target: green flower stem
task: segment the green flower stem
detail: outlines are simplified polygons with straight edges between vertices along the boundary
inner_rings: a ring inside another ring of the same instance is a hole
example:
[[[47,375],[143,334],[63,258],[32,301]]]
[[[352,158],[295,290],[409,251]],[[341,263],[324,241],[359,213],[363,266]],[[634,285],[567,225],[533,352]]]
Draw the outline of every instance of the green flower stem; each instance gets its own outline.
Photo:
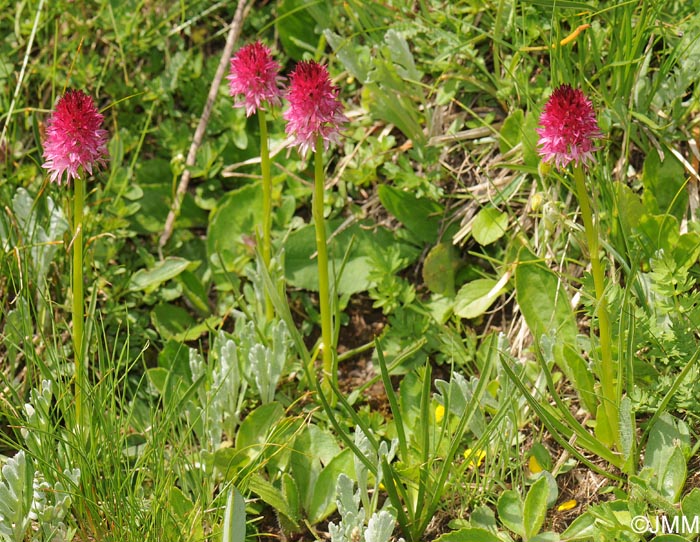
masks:
[[[262,178],[263,200],[262,255],[266,269],[270,272],[271,252],[272,203],[272,191],[271,168],[269,152],[267,124],[264,110],[259,108],[257,112],[260,128],[260,149]],[[265,292],[265,309],[267,321],[271,321],[274,316],[274,309],[269,292]]]
[[[332,337],[332,327],[330,303],[330,295],[327,248],[326,240],[325,223],[323,212],[324,202],[324,180],[325,182],[323,163],[323,138],[319,135],[316,140],[315,161],[315,184],[312,205],[312,211],[315,227],[317,251],[319,289],[319,301],[321,318],[323,369],[324,377],[337,386],[337,363],[334,351]]]
[[[619,400],[614,378],[619,375],[614,363],[612,353],[612,338],[610,317],[606,298],[604,294],[605,286],[605,275],[599,257],[599,238],[594,223],[586,189],[584,173],[581,165],[576,165],[573,170],[577,194],[581,211],[590,257],[595,290],[601,353],[601,373],[600,377],[603,407],[606,414],[616,447],[620,451],[619,420]]]
[[[73,283],[72,312],[74,357],[75,363],[75,389],[76,423],[82,426],[83,418],[83,396],[86,385],[83,343],[84,309],[83,270],[83,214],[85,199],[85,187],[83,178],[79,175],[75,178],[74,185],[74,202],[73,239],[72,243],[73,261],[72,277]]]

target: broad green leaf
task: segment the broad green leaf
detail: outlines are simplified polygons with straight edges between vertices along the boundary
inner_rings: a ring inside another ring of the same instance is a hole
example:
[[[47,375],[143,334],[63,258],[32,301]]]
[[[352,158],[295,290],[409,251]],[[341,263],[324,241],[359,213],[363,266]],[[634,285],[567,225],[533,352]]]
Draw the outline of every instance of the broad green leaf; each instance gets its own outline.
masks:
[[[295,515],[291,516],[297,521],[301,516],[301,505],[300,501],[299,490],[294,477],[287,472],[284,472],[281,479],[282,493],[289,507],[290,511]]]
[[[567,541],[590,540],[595,535],[596,531],[595,523],[597,519],[589,512],[587,512],[575,519],[560,536]]]
[[[426,285],[432,292],[450,297],[454,297],[455,293],[455,271],[459,264],[459,258],[452,244],[442,242],[432,248],[426,257],[423,264],[422,273],[423,279]]]
[[[139,211],[129,216],[132,228],[139,233],[160,233],[169,212],[172,195],[172,188],[169,181],[161,184],[148,184],[153,182],[152,178],[145,179],[139,184],[143,193],[137,204],[141,207]],[[186,227],[205,224],[207,216],[205,212],[196,205],[192,196],[188,193],[183,197],[180,213],[175,223],[175,227],[182,226]],[[153,173],[157,175],[165,175],[161,178],[171,179],[170,164],[165,160],[165,168],[167,173]]]
[[[316,498],[324,499],[327,494],[317,497],[315,496],[317,481],[322,471],[322,466],[330,464],[334,458],[340,454],[340,448],[331,434],[315,425],[310,425],[301,432],[294,441],[293,448],[290,459],[291,471],[299,491],[299,500],[302,507],[309,514],[312,507],[312,501]],[[317,513],[321,513],[321,503],[316,502]],[[335,481],[331,484],[333,492],[335,491]]]
[[[472,511],[469,520],[472,527],[495,532],[497,529],[497,524],[495,514],[492,508],[486,505],[480,505]]]
[[[700,488],[695,487],[684,497],[681,503],[681,510],[684,515],[689,516],[696,514],[700,514]]]
[[[191,382],[192,380],[192,374],[189,362],[189,350],[187,346],[178,341],[170,339],[158,355],[158,367],[166,369],[167,371],[181,376]]]
[[[183,258],[177,257],[168,257],[163,260],[158,262],[150,269],[140,269],[132,275],[130,282],[130,289],[135,291],[142,290],[147,292],[152,292],[163,283],[176,277],[188,269],[192,269],[193,262]],[[194,267],[198,266],[195,262]]]
[[[161,336],[167,339],[188,331],[195,327],[196,323],[193,317],[184,308],[168,303],[163,303],[155,306],[151,313],[151,319],[154,326],[158,331]]]
[[[146,373],[149,380],[151,384],[156,390],[160,394],[164,393],[167,380],[169,373],[166,369],[158,367],[147,369]]]
[[[369,289],[372,284],[369,277],[371,270],[371,262],[368,256],[362,252],[364,242],[373,243],[357,225],[352,226],[337,235],[330,236],[340,224],[337,220],[327,226],[327,237],[331,238],[329,242],[329,269],[331,281],[335,280],[333,273],[339,272],[343,266],[343,258],[349,248],[350,253],[343,269],[343,273],[337,285],[337,289],[340,294],[352,294]],[[285,274],[290,285],[312,291],[318,291],[318,264],[315,255],[317,249],[315,237],[315,227],[311,224],[294,232],[289,236],[285,245]]]
[[[456,296],[454,310],[455,314],[463,318],[475,318],[485,313],[502,292],[504,288],[497,288],[498,281],[490,278],[484,278],[472,281],[461,287]]]
[[[633,229],[637,228],[642,217],[648,213],[641,201],[639,196],[626,184],[617,182],[616,186],[617,207],[619,214],[619,219],[626,231],[628,238],[632,233]]]
[[[236,439],[236,449],[247,454],[250,457],[254,457],[260,452],[267,441],[268,435],[272,428],[284,415],[284,409],[279,403],[273,402],[261,406],[256,409],[247,416],[241,424]]]
[[[239,472],[251,463],[251,458],[247,453],[239,451],[230,447],[220,448],[214,452],[213,464],[226,480],[232,480],[238,482],[238,476]]]
[[[559,490],[557,482],[555,478],[551,472],[544,470],[540,476],[546,480],[547,484],[547,494],[546,507],[551,508],[557,501],[559,497]]]
[[[182,491],[182,490],[175,486],[171,486],[169,490],[169,508],[172,513],[177,519],[178,523],[184,522],[189,514],[192,512],[194,506],[192,502]]]
[[[688,538],[675,534],[665,534],[654,537],[650,542],[689,542]],[[698,532],[696,531],[692,533],[687,533],[691,535],[691,536],[696,534]],[[693,525],[693,520],[691,518],[690,525]],[[652,524],[652,527],[655,528],[655,524]],[[693,529],[693,527],[690,528]]]
[[[538,151],[539,135],[536,131],[539,125],[539,116],[531,112],[526,115],[522,128],[523,160],[526,166],[530,167],[534,171],[536,171],[541,158]]]
[[[335,510],[336,492],[336,487],[338,478],[341,473],[349,476],[354,471],[354,467],[352,451],[346,448],[332,459],[319,475],[314,486],[309,507],[308,516],[312,524],[316,524],[323,520]]]
[[[679,220],[683,219],[687,207],[688,195],[685,189],[686,179],[683,165],[670,153],[666,153],[663,162],[656,150],[652,149],[648,154],[644,162],[642,177],[642,183],[645,189],[643,199],[647,208],[655,214],[671,214]]]
[[[680,446],[682,451],[689,449],[689,437],[687,431],[687,427],[681,422],[665,411],[656,421],[650,429],[644,459],[644,466],[651,468],[658,477],[656,482],[661,483],[661,478],[675,451]]]
[[[677,244],[679,239],[679,224],[678,219],[670,215],[650,215],[646,214],[641,217],[637,230],[641,235],[640,241],[646,256],[651,259],[660,257],[657,253],[661,248],[669,254],[673,254],[674,248]]]
[[[562,342],[572,345],[576,344],[577,327],[575,318],[566,292],[558,276],[524,249],[520,254],[520,262],[515,271],[515,279],[517,300],[526,322],[532,333],[538,339],[545,334],[549,334],[556,338],[558,342]]]
[[[686,271],[697,262],[700,255],[700,235],[695,231],[683,234],[678,238],[678,242],[674,248],[673,253],[674,261],[679,265],[679,270]]]
[[[475,241],[483,246],[493,243],[500,238],[506,233],[509,219],[508,215],[493,207],[485,207],[478,212],[474,219],[472,226],[472,235]]]
[[[541,476],[530,488],[525,498],[523,510],[523,518],[522,522],[525,530],[525,538],[529,539],[538,533],[544,522],[546,516],[549,491],[547,479],[545,476]]]
[[[246,534],[246,524],[245,501],[239,491],[233,486],[229,491],[224,514],[224,522],[222,536],[222,542],[245,542]]]
[[[423,116],[413,98],[403,94],[408,91],[420,92],[420,87],[408,84],[399,77],[393,64],[381,58],[374,58],[374,68],[368,76],[373,80],[363,85],[369,98],[366,103],[373,115],[394,125],[419,148],[424,147],[426,138],[422,128]],[[394,87],[400,87],[399,91]]]
[[[178,281],[182,286],[184,294],[193,306],[203,314],[205,315],[211,312],[207,290],[201,280],[193,273],[185,269],[178,278]]]
[[[511,531],[522,537],[526,537],[526,530],[524,524],[524,504],[519,494],[513,490],[505,490],[498,499],[497,506],[498,516],[501,523]]]
[[[577,346],[578,328],[568,295],[559,277],[524,248],[519,255],[520,261],[515,270],[516,295],[519,307],[532,334],[539,341],[545,334],[553,340],[553,355],[555,360],[579,393],[583,403],[591,412],[595,407],[592,376],[578,353]]]
[[[388,47],[391,59],[397,67],[397,70],[403,79],[416,82],[420,81],[423,74],[416,69],[415,61],[408,42],[403,32],[398,31],[394,28],[390,28],[384,35],[384,40]]]
[[[500,130],[499,149],[501,154],[505,154],[516,146],[521,141],[522,127],[524,120],[524,112],[520,109],[515,109],[505,120]]]
[[[673,452],[666,466],[660,481],[660,491],[669,501],[674,503],[678,502],[680,496],[686,481],[687,473],[687,467],[686,460],[679,446],[674,446]]]
[[[441,221],[444,213],[444,208],[440,204],[425,198],[417,198],[411,193],[386,185],[379,185],[378,194],[381,202],[387,211],[400,221],[415,238],[416,245],[435,244],[437,240]]]
[[[362,224],[356,223],[335,233],[342,224],[342,220],[334,220],[327,223],[329,267],[333,281],[333,272],[337,273],[342,272],[337,284],[339,294],[351,294],[367,290],[373,285],[370,276],[374,266],[373,259],[378,252],[386,251],[388,246],[394,246],[398,248],[400,260],[399,270],[408,265],[417,257],[418,252],[413,246],[403,243],[397,242],[393,233],[384,228],[368,231]],[[315,227],[310,224],[290,234],[285,244],[285,275],[289,283],[295,287],[318,292],[318,266],[316,258],[312,257],[316,252]]]
[[[479,528],[464,528],[462,529],[444,534],[437,538],[435,542],[503,542],[500,538],[494,534],[486,530]]]
[[[546,447],[541,444],[542,443],[537,442],[531,447],[530,451],[530,455],[536,462],[539,468],[539,471],[551,471],[553,464],[553,462],[550,454]]]
[[[203,321],[196,321],[184,308],[168,303],[163,303],[155,306],[151,313],[151,321],[158,332],[164,339],[173,339],[181,342],[194,340],[215,327],[220,318],[215,316]]]
[[[254,241],[256,227],[262,218],[262,194],[261,185],[257,183],[230,192],[225,195],[214,212],[210,215],[207,236],[207,253],[209,260],[215,262],[214,268],[218,270],[222,268],[233,273],[242,273],[244,266],[253,257],[254,251],[251,245]]]

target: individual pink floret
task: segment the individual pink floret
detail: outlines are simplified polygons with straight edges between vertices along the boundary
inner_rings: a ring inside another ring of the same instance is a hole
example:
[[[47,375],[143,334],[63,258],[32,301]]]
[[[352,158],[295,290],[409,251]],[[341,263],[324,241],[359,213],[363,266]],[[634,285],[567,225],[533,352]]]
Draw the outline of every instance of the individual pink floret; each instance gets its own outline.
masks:
[[[546,163],[552,161],[560,168],[564,168],[572,161],[577,165],[586,165],[593,160],[593,152],[597,150],[596,140],[602,137],[591,102],[581,90],[572,88],[569,84],[564,84],[555,89],[545,106],[540,118],[540,127],[536,130],[540,136],[538,152]]]
[[[246,116],[251,116],[261,107],[264,102],[279,106],[281,102],[282,91],[280,85],[283,79],[279,74],[280,66],[272,57],[270,49],[259,42],[255,42],[240,49],[233,57],[230,62],[230,73],[227,77],[231,96],[238,99],[233,104],[237,107],[246,107]],[[243,98],[237,98],[242,94]]]
[[[294,138],[294,144],[298,146],[301,153],[304,157],[309,150],[316,150],[316,140],[320,134],[324,142],[324,148],[327,149],[330,142],[338,143],[339,139],[340,127],[348,120],[342,112],[342,105],[338,98],[339,89],[331,83],[327,68],[313,61],[303,61],[298,63],[295,69],[290,76],[290,84],[287,96],[289,107],[283,117],[288,121],[285,132]]]
[[[94,164],[104,165],[108,154],[107,148],[108,132],[101,128],[104,117],[98,111],[92,98],[79,90],[69,90],[57,103],[55,110],[47,122],[46,137],[44,144],[44,157],[46,161],[42,166],[50,172],[50,181],[61,184],[64,172],[67,172],[67,181],[79,177],[81,167],[91,175]]]

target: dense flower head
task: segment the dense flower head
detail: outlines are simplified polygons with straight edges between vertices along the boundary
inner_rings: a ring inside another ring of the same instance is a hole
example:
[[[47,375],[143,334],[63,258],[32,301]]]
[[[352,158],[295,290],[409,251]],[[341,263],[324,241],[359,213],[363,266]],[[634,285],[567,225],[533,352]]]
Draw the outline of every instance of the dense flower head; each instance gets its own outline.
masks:
[[[279,86],[283,79],[279,74],[280,66],[272,57],[270,49],[259,42],[255,42],[240,49],[233,57],[230,62],[230,73],[227,77],[231,96],[236,97],[243,95],[242,99],[238,99],[234,104],[237,108],[245,106],[247,116],[252,116],[264,102],[280,106],[282,91]]]
[[[290,76],[290,83],[287,95],[289,106],[283,117],[287,120],[286,132],[294,138],[294,144],[298,146],[303,156],[310,150],[315,150],[317,137],[321,136],[324,142],[324,148],[328,147],[329,142],[338,142],[340,126],[348,120],[342,112],[342,105],[338,97],[339,89],[331,83],[327,68],[313,61],[303,61],[298,63],[295,69]]]
[[[57,103],[55,110],[47,122],[46,139],[44,146],[44,157],[46,161],[42,166],[50,172],[50,181],[61,184],[64,172],[66,172],[68,181],[78,177],[81,167],[91,175],[93,164],[104,165],[108,154],[107,148],[108,132],[101,128],[104,117],[98,111],[92,98],[79,90],[69,90]]]
[[[538,151],[546,163],[552,161],[560,168],[566,167],[572,160],[576,165],[585,164],[593,160],[593,152],[598,150],[595,140],[600,138],[601,134],[591,102],[581,90],[572,88],[569,84],[565,84],[555,89],[545,106],[540,119],[540,127],[536,130],[540,136]]]

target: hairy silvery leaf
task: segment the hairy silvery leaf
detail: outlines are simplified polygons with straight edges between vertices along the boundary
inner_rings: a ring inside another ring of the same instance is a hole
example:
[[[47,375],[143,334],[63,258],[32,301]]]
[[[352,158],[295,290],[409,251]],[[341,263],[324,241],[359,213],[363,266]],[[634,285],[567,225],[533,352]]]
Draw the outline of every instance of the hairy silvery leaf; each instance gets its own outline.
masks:
[[[371,462],[377,457],[374,454],[369,440],[360,427],[356,425],[354,437],[354,443],[366,458]],[[368,487],[368,469],[364,463],[355,455],[354,462],[355,472],[359,489],[361,493],[367,493]]]
[[[24,409],[26,418],[26,426],[20,430],[27,446],[28,450],[36,456],[41,456],[41,443],[42,435],[46,435],[50,433],[51,422],[50,415],[50,408],[53,397],[52,388],[52,382],[48,380],[43,380],[39,389],[33,388],[30,392],[30,401],[24,405]]]
[[[344,474],[340,474],[337,483],[337,505],[341,520],[337,527],[333,522],[329,523],[329,531],[331,535],[331,542],[362,542],[361,534],[363,527],[364,511],[360,510],[359,505],[359,493],[354,493],[354,482]]]
[[[62,522],[71,509],[72,501],[71,495],[75,492],[80,480],[80,469],[67,469],[62,473],[66,478],[65,483],[57,482],[52,486],[44,480],[40,472],[35,472],[33,486],[33,499],[29,516],[35,523],[35,527],[32,542],[37,542],[49,540],[53,542],[71,541],[75,531],[70,529]]]
[[[281,320],[272,328],[272,348],[266,347],[261,344],[253,344],[250,348],[248,355],[251,372],[263,405],[274,400],[275,391],[285,365],[290,344],[290,337],[285,323]]]
[[[31,462],[27,460],[24,451],[20,451],[3,466],[1,471],[2,475],[0,482],[0,536],[7,542],[22,542],[26,530],[31,522],[30,513],[32,503],[33,489],[32,484],[34,471]]]
[[[231,339],[226,337],[223,331],[219,331],[214,341],[213,349],[216,354],[217,363],[213,373],[213,387],[216,391],[216,400],[220,405],[223,415],[223,430],[231,439],[235,435],[236,429],[240,421],[240,415],[247,386],[247,379],[243,377],[236,343]]]
[[[365,534],[365,542],[388,542],[392,534],[395,527],[395,519],[392,514],[385,510],[379,511],[381,512],[375,513],[370,519]]]

